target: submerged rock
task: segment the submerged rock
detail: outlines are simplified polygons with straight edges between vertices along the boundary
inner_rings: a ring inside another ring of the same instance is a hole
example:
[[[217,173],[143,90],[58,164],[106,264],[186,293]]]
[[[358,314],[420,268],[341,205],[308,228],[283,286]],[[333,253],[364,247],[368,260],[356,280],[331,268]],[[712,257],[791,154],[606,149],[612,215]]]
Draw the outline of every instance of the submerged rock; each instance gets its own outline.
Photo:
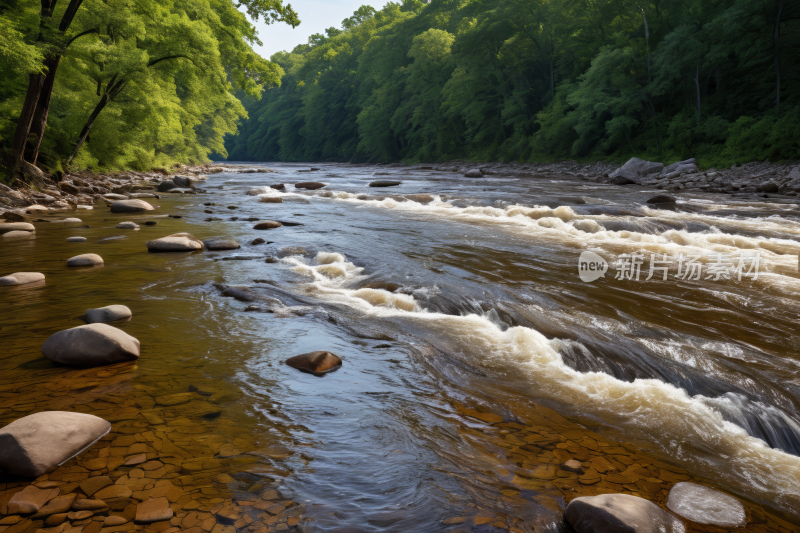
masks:
[[[278,228],[283,226],[281,223],[276,221],[264,221],[254,225],[253,229],[260,230],[265,230]]]
[[[46,411],[23,417],[0,429],[0,467],[13,475],[36,477],[44,474],[85,449],[106,434],[111,428],[111,423],[92,415],[72,412]]]
[[[138,340],[121,330],[105,324],[95,323],[60,331],[49,337],[42,346],[42,354],[47,358],[55,362],[68,365],[83,366],[99,366],[138,359],[140,355],[140,344]]]
[[[685,482],[679,482],[673,486],[669,493],[666,505],[672,511],[682,517],[697,523],[734,528],[743,527],[747,522],[746,512],[741,502],[735,498],[719,491],[697,484]]]
[[[650,199],[646,200],[646,203],[651,204],[674,203],[678,200],[674,196],[667,194],[661,194],[650,198]]]
[[[91,324],[96,323],[106,323],[130,318],[132,314],[131,310],[126,306],[122,305],[111,305],[105,307],[87,310],[84,317],[87,323]]]
[[[67,266],[72,267],[104,266],[103,258],[96,254],[83,254],[71,258],[67,260]]]
[[[681,521],[657,505],[645,499],[630,495],[622,494],[606,494],[601,496],[580,497],[573,499],[566,508],[565,517],[568,523],[574,528],[577,533],[685,533],[685,526]]]
[[[45,503],[58,494],[58,489],[46,488],[48,489],[41,489],[30,484],[21,491],[14,494],[8,502],[8,510],[9,514],[28,514],[37,512]]]
[[[188,233],[178,233],[154,240],[147,241],[146,245],[149,252],[189,252],[203,250],[204,246],[203,242]]]
[[[327,186],[328,185],[323,183],[317,182],[302,182],[294,184],[295,188],[299,189],[316,190]]]
[[[402,181],[382,180],[378,180],[380,181],[375,181],[370,183],[369,186],[372,187],[388,187],[401,185]]]
[[[412,194],[408,195],[404,195],[404,199],[425,205],[430,203],[434,201],[434,197],[428,194]]]
[[[161,521],[170,520],[173,516],[173,511],[170,507],[170,503],[166,497],[160,497],[150,499],[138,504],[136,510],[135,522],[139,524],[147,524]]]
[[[241,246],[236,242],[231,240],[217,239],[210,239],[203,241],[203,243],[207,250],[224,250],[239,249]]]
[[[110,209],[112,213],[129,213],[153,210],[155,208],[149,203],[140,199],[132,199],[128,200],[117,201],[113,202]]]
[[[304,372],[313,374],[317,376],[321,376],[325,374],[336,370],[341,367],[342,361],[339,357],[332,353],[327,351],[317,351],[295,356],[290,358],[285,361],[287,365]]]
[[[46,280],[44,274],[33,272],[18,272],[0,278],[0,286],[14,286],[28,284]]]

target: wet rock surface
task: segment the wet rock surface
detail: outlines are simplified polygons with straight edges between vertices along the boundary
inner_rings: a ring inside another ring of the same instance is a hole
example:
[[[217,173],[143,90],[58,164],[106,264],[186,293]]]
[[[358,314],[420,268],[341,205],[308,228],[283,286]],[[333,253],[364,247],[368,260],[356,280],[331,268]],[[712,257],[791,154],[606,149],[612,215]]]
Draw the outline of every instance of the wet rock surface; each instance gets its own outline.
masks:
[[[207,250],[228,250],[239,249],[241,246],[236,242],[231,240],[223,239],[210,239],[202,241]]]
[[[634,496],[623,494],[608,494],[592,497],[580,497],[571,501],[566,509],[565,518],[577,533],[685,533],[686,529],[681,521],[650,501]]]
[[[132,199],[130,200],[122,200],[113,202],[110,209],[112,213],[133,213],[154,210],[154,208],[151,204],[144,200],[138,199]]]
[[[0,277],[0,287],[5,286],[15,286],[41,282],[45,280],[45,275],[37,272],[19,272]]]
[[[94,323],[61,331],[49,337],[42,346],[42,354],[47,358],[55,362],[67,365],[82,366],[97,366],[135,360],[140,356],[140,345],[139,341],[121,330],[105,324]]]
[[[317,351],[295,356],[286,360],[286,364],[298,370],[318,376],[321,376],[329,372],[336,370],[341,367],[342,361],[338,356],[327,351]]]
[[[673,486],[669,493],[666,504],[667,508],[676,514],[688,520],[699,523],[724,527],[731,527],[736,528],[745,526],[747,522],[747,516],[743,505],[736,498],[714,489],[693,483],[681,482]]]
[[[47,411],[29,415],[16,420],[0,429],[0,467],[11,474],[29,477],[37,477],[43,475],[79,452],[106,434],[111,429],[111,424],[100,418],[88,414],[53,411]],[[40,508],[49,498],[41,501]],[[58,490],[53,496],[58,495]]]
[[[87,310],[84,316],[87,323],[106,323],[131,318],[132,314],[131,310],[127,306],[121,305],[110,305],[101,308],[91,309]]]
[[[204,250],[204,243],[189,233],[177,233],[155,240],[147,241],[146,245],[149,252],[190,252]]]
[[[99,266],[103,266],[104,264],[102,257],[96,254],[82,254],[71,258],[67,260],[67,266],[72,267],[82,267]]]

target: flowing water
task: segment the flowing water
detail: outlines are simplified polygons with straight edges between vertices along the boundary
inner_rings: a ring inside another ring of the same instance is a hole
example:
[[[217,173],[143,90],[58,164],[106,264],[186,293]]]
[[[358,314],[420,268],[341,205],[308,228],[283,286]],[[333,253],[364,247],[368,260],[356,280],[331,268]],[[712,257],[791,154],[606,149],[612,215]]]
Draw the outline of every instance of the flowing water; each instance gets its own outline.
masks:
[[[595,184],[563,176],[509,175],[471,179],[429,169],[328,165],[313,173],[305,166],[277,163],[274,174],[213,174],[204,185],[208,193],[158,199],[159,215],[111,215],[102,209],[80,215],[85,224],[37,223],[37,239],[3,243],[2,271],[42,271],[48,278],[43,286],[3,290],[0,402],[3,423],[37,410],[58,408],[114,416],[114,404],[136,406],[146,418],[164,393],[198,391],[210,400],[191,413],[163,406],[159,420],[128,418],[117,423],[161,432],[200,413],[204,447],[184,447],[234,477],[213,489],[228,494],[255,485],[275,487],[302,505],[308,531],[566,531],[561,518],[565,504],[575,496],[624,491],[662,504],[675,481],[694,480],[734,494],[747,504],[750,531],[790,531],[800,526],[800,337],[796,330],[800,299],[800,210],[797,205],[687,195],[671,210],[643,203],[657,192]],[[77,325],[85,309],[114,303],[129,305],[135,316],[120,326],[143,343],[139,363],[71,371],[42,360],[38,349],[50,333]],[[188,254],[147,254],[144,241],[180,231],[238,240],[241,250]],[[342,356],[343,368],[320,379],[283,365],[286,357],[324,349]],[[579,277],[578,260],[588,250],[610,263],[605,277],[586,283]],[[105,268],[69,270],[64,260],[80,253],[101,253]],[[638,253],[644,258],[639,279],[616,279],[624,257]],[[693,257],[703,270],[700,279],[680,278],[678,257]],[[135,232],[113,228],[120,220],[157,220]],[[290,184],[311,179],[329,184],[319,191],[297,190]],[[276,230],[253,231],[251,218],[285,223]],[[585,463],[581,474],[557,467],[571,457]],[[385,189],[367,187],[375,179],[399,179],[402,185]],[[275,183],[287,183],[286,191],[265,188],[259,197],[246,192]],[[66,243],[71,234],[89,237],[87,243]],[[192,456],[185,465],[175,476],[192,472]],[[250,245],[257,236],[273,242]]]

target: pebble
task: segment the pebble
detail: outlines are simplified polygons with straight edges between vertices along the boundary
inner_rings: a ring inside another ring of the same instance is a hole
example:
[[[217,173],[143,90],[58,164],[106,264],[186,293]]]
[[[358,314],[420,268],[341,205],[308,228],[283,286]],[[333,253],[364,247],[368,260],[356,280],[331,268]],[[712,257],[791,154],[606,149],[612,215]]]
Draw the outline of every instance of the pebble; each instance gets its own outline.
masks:
[[[86,237],[76,236],[72,236],[74,237],[69,237],[65,240],[68,242],[85,242],[87,241]]]
[[[139,225],[138,225],[131,221],[120,222],[116,227],[118,229],[140,229]]]

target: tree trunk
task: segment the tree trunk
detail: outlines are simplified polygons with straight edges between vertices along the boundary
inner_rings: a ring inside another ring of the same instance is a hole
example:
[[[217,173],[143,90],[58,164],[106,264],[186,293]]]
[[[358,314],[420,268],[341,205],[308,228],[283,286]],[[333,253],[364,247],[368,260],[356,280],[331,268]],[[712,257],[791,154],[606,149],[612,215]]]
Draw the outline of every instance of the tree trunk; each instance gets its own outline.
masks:
[[[75,148],[66,165],[70,165],[85,142],[95,121],[106,105],[112,101],[127,85],[127,81],[118,80],[115,84],[116,74],[108,83],[106,92],[102,96],[100,100],[91,114],[82,130]]]
[[[776,109],[779,109],[780,105],[781,91],[781,74],[780,51],[780,25],[784,0],[781,0],[778,7],[778,11],[775,23],[774,32],[774,51],[775,57],[776,89]]]
[[[694,77],[696,88],[696,92],[697,104],[696,102],[697,110],[697,116],[698,124],[700,123],[701,113],[701,96],[699,80],[699,65],[696,70],[696,76]]]
[[[13,170],[15,173],[21,170],[24,160],[24,152],[28,136],[34,116],[37,103],[40,97],[45,78],[45,74],[31,74],[29,80],[29,84],[25,99],[15,133],[12,149],[13,161]]]
[[[26,161],[36,165],[43,136],[46,127],[49,111],[50,102],[57,69],[62,56],[58,55],[51,60],[47,60],[46,64],[48,71],[43,83],[31,124],[29,132],[27,145],[24,157]]]

